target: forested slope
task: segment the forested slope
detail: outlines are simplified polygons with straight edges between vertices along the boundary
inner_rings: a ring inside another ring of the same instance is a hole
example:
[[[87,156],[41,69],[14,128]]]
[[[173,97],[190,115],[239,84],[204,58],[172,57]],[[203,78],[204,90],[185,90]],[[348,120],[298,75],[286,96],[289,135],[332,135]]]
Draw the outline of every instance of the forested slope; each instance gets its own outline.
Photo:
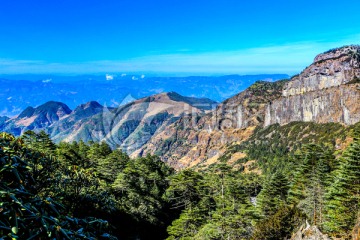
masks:
[[[221,162],[203,168],[182,170],[177,173],[156,157],[150,156],[132,159],[119,150],[112,150],[106,143],[81,142],[53,144],[45,133],[26,132],[20,139],[7,134],[1,134],[1,163],[0,233],[6,238],[20,239],[35,236],[76,239],[101,239],[117,237],[121,239],[276,239],[288,238],[306,221],[330,236],[349,238],[359,213],[360,167],[360,124],[347,127],[337,124],[292,123],[281,127],[277,125],[255,131],[253,137],[241,144],[229,147],[227,156],[233,155],[238,151],[243,151],[245,156],[234,163],[224,156]],[[242,163],[253,161],[252,169]]]

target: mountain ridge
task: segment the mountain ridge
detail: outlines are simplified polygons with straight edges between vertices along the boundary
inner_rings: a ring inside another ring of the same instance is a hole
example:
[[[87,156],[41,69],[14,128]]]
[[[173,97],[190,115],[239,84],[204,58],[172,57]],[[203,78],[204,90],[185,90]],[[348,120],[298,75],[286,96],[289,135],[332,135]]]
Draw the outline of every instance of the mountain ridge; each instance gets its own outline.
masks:
[[[133,151],[133,145],[138,146],[145,143],[158,129],[164,125],[172,123],[182,115],[191,113],[204,114],[217,104],[216,102],[207,98],[198,98],[182,96],[174,92],[168,92],[154,95],[142,98],[116,108],[111,108],[105,107],[95,101],[91,101],[80,105],[71,111],[69,107],[65,104],[58,102],[51,101],[34,108],[28,107],[16,117],[10,119],[6,117],[2,118],[0,124],[0,130],[9,132],[15,135],[21,135],[24,131],[29,130],[39,131],[43,130],[47,132],[53,140],[57,142],[62,141],[106,141],[114,148],[121,146],[127,151]]]
[[[61,76],[47,75],[5,75],[0,78],[0,115],[6,115],[10,117],[17,115],[28,106],[37,106],[55,99],[60,102],[66,103],[69,107],[73,109],[79,105],[89,101],[96,101],[105,106],[112,107],[116,107],[128,99],[138,99],[163,92],[168,92],[175,91],[184,96],[190,96],[199,98],[206,97],[219,102],[245,89],[255,81],[267,79],[271,81],[290,77],[285,74],[234,75],[218,76],[167,77],[141,76],[134,74],[130,74],[123,76],[123,74],[114,75],[112,80],[106,80],[106,74],[102,75]]]
[[[223,102],[211,113],[198,119],[195,127],[181,129],[183,122],[192,120],[182,119],[165,129],[162,136],[155,136],[156,141],[143,146],[143,150],[138,152],[140,156],[149,153],[157,153],[166,161],[175,168],[184,168],[200,164],[210,164],[217,161],[226,151],[228,144],[238,144],[251,136],[256,127],[262,128],[278,123],[282,125],[298,121],[311,121],[320,123],[337,122],[347,125],[351,125],[360,121],[360,84],[355,81],[360,75],[359,45],[338,48],[316,56],[313,63],[298,75],[296,75],[289,80],[275,82],[274,84],[270,83],[259,82],[252,85],[246,90]],[[164,146],[155,143],[160,142],[171,143]],[[268,96],[268,90],[272,89]]]
[[[145,97],[115,108],[106,108],[95,102],[84,103],[67,115],[63,115],[56,123],[44,128],[56,142],[63,141],[105,141],[113,148],[120,148],[133,157],[144,156],[148,154],[155,154],[170,165],[178,169],[194,166],[198,164],[208,165],[218,161],[227,151],[228,147],[232,144],[238,144],[248,139],[257,128],[262,128],[277,124],[283,125],[293,122],[308,122],[325,123],[334,122],[346,125],[351,125],[360,121],[360,83],[355,80],[360,78],[360,47],[355,45],[342,47],[317,55],[312,63],[299,74],[287,79],[274,82],[258,81],[246,89],[219,104],[207,98],[185,97],[175,92],[166,92]],[[21,116],[32,116],[36,109],[32,108],[26,108]],[[17,128],[11,133],[20,134],[22,130]],[[13,121],[13,119],[2,120],[6,123]]]

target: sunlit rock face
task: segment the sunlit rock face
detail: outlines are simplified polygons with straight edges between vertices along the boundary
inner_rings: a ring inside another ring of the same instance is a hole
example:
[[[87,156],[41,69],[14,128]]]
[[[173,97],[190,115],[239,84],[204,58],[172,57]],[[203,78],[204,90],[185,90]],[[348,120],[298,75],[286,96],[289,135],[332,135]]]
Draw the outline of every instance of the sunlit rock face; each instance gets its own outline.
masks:
[[[283,91],[283,96],[286,97],[329,88],[339,86],[350,82],[356,79],[360,78],[360,46],[348,46],[317,55],[313,64],[308,67],[300,74],[292,79],[286,86]]]
[[[347,125],[354,124],[360,120],[360,87],[359,83],[360,75],[360,46],[348,46],[341,48],[332,50],[319,55],[315,58],[314,63],[307,68],[300,74],[287,83],[284,88],[282,93],[282,97],[270,103],[266,109],[264,125],[267,126],[276,123],[285,124],[294,121],[312,121],[321,123],[330,122],[338,122]]]

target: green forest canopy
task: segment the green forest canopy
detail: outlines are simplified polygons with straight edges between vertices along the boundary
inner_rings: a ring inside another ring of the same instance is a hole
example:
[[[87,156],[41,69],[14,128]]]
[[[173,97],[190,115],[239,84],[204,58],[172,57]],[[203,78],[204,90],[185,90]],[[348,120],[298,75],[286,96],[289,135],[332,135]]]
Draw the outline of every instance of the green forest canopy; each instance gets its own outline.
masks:
[[[54,144],[44,132],[36,133],[29,131],[17,138],[5,133],[0,135],[0,235],[4,239],[44,239],[48,238],[65,239],[220,239],[281,239],[287,237],[307,220],[331,236],[348,237],[359,214],[360,188],[360,137],[359,124],[347,128],[336,124],[292,123],[284,126],[273,125],[265,129],[258,129],[252,138],[240,145],[231,147],[220,162],[202,170],[187,169],[177,172],[154,156],[131,159],[120,150],[112,150],[106,143],[80,142]],[[248,158],[255,159],[263,174],[243,173],[241,169],[233,168],[227,164],[227,157],[239,150],[246,152]],[[344,139],[351,136],[354,141],[343,150],[335,148],[336,139]],[[309,137],[294,139],[299,133],[310,132]]]

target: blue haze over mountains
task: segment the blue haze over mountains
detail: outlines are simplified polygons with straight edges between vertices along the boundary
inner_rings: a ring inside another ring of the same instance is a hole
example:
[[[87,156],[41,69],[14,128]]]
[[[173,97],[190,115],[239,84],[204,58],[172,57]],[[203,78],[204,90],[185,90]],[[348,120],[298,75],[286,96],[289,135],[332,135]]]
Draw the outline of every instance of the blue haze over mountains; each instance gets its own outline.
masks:
[[[184,96],[189,96],[201,98],[208,98],[220,102],[236,94],[245,89],[258,80],[262,80],[273,81],[290,77],[284,74],[240,75],[214,76],[167,77],[150,77],[138,75],[107,75],[103,75],[61,76],[37,75],[0,75],[0,116],[14,116],[22,112],[26,107],[31,106],[35,107],[52,100],[62,102],[66,104],[72,109],[81,104],[91,101],[96,101],[105,106],[114,107],[126,102],[136,99],[155,94],[174,91]]]

